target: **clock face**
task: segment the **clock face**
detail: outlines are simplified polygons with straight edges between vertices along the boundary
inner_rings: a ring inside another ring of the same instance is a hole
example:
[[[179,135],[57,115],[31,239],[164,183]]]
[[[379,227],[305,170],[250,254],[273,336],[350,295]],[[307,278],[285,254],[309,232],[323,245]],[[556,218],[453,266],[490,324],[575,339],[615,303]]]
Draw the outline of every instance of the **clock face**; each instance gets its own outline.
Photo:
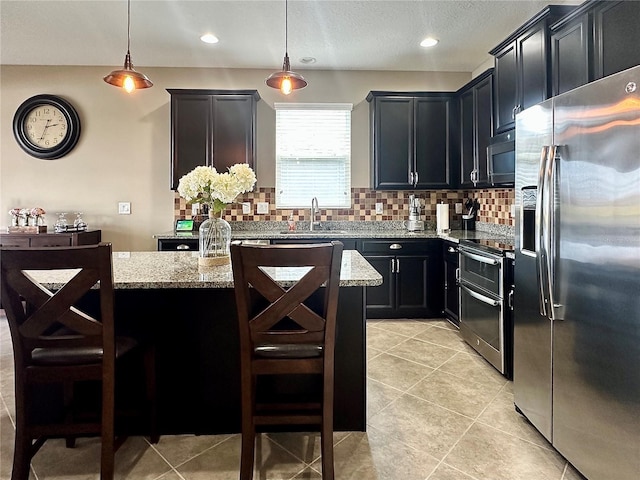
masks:
[[[36,147],[44,149],[55,149],[59,144],[63,142],[69,131],[68,126],[68,121],[61,110],[54,105],[44,104],[35,107],[26,114],[23,127],[29,142]]]
[[[42,159],[57,159],[67,154],[74,148],[78,141],[80,133],[80,119],[74,107],[68,102],[60,97],[53,95],[38,95],[28,99],[20,105],[16,112],[13,122],[14,135],[20,147],[31,156]]]

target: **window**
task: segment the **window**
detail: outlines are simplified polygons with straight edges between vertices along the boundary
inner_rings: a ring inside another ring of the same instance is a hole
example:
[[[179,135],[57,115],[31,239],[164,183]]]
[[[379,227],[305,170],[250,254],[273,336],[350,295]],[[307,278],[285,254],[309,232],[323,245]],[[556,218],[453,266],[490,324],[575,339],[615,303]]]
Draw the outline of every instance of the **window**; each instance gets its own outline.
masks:
[[[350,184],[351,120],[352,104],[302,104],[276,103],[276,208],[302,208],[310,206],[311,198],[317,197],[320,208],[351,208]]]

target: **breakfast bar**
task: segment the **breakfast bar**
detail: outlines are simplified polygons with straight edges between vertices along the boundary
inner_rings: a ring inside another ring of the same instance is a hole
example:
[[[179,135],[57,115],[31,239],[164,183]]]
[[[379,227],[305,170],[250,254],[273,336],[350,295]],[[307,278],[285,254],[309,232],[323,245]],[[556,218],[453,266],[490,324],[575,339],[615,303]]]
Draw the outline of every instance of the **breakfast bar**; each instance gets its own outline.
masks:
[[[231,265],[199,268],[196,252],[113,252],[116,324],[117,334],[129,335],[156,344],[158,426],[161,434],[195,433],[200,434],[240,432],[240,407],[239,342]],[[365,431],[366,422],[365,287],[382,284],[381,275],[356,251],[344,251],[341,271],[335,361],[335,430]],[[293,269],[275,269],[270,273],[284,288],[303,274]],[[38,273],[36,279],[51,289],[65,280],[63,272],[54,274]],[[90,297],[86,299],[89,310],[96,299]]]

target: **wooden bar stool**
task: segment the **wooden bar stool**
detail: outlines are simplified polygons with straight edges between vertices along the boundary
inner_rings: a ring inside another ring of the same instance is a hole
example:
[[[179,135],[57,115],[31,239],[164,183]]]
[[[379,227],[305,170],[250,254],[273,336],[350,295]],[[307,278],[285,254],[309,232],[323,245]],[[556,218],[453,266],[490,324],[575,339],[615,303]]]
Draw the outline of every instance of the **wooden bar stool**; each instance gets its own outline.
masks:
[[[111,243],[78,247],[18,248],[0,248],[0,256],[2,299],[12,338],[15,376],[16,430],[12,480],[24,480],[28,478],[31,459],[48,438],[67,438],[67,446],[72,446],[77,436],[100,434],[102,440],[101,463],[101,480],[112,480],[114,473],[114,454],[124,439],[116,437],[114,424],[115,414],[115,380],[116,362],[143,348],[132,338],[114,336],[114,300]],[[69,411],[57,423],[38,423],[35,413],[33,387],[39,384],[63,384],[65,407],[71,404],[74,383],[87,380],[101,381],[101,411],[96,419],[77,421]],[[151,442],[158,442],[155,424],[155,357],[153,347],[142,351],[147,384],[146,391],[150,414]],[[61,286],[53,291],[42,286],[29,275],[28,271],[51,271],[66,270],[71,279],[61,281]],[[74,306],[99,282],[100,314],[93,316]]]
[[[256,427],[270,427],[278,425],[319,427],[321,436],[322,472],[324,480],[334,480],[333,439],[334,356],[339,281],[343,246],[341,242],[307,245],[276,245],[268,246],[246,245],[236,242],[230,246],[240,333],[241,367],[242,446],[240,480],[251,480],[253,476]],[[261,397],[261,377],[316,375],[321,386],[318,398],[265,398]],[[294,267],[303,267],[306,272],[298,281],[293,281],[283,288],[277,280],[280,274]]]

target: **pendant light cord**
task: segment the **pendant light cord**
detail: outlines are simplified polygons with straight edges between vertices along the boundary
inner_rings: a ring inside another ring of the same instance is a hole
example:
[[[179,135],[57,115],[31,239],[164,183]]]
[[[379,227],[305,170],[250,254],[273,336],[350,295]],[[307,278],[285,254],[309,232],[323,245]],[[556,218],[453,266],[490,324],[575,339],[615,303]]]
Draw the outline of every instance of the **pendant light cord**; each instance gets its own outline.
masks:
[[[288,0],[285,0],[285,54],[289,55],[288,54]]]
[[[130,8],[131,0],[128,0],[128,18],[127,35],[128,39],[127,40],[127,53],[130,53],[130,20],[131,16],[130,13]]]

